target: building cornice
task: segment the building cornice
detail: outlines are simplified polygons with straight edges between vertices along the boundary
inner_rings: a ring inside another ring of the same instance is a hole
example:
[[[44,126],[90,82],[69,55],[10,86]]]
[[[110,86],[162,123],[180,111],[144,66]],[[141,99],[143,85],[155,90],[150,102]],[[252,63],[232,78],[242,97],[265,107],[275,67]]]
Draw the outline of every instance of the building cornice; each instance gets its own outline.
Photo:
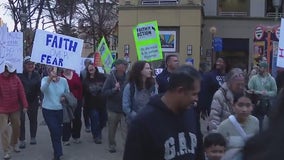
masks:
[[[197,10],[201,10],[202,8],[202,6],[198,5],[189,5],[184,4],[180,5],[123,5],[119,6],[119,10],[138,10],[136,9],[143,10],[149,10],[166,9],[186,9]]]
[[[275,18],[271,17],[252,17],[246,16],[242,17],[226,16],[204,16],[204,20],[254,20],[269,21],[275,21]],[[279,20],[280,22],[280,19]]]

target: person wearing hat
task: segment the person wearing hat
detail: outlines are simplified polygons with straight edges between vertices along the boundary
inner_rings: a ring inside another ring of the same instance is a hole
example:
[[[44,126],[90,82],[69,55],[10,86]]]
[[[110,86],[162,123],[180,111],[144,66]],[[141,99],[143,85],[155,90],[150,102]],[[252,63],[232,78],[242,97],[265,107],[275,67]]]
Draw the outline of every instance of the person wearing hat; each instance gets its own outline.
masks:
[[[13,151],[18,152],[20,152],[17,145],[18,144],[18,140],[20,133],[20,111],[21,105],[23,108],[23,112],[26,112],[28,107],[28,103],[25,95],[24,88],[19,78],[16,74],[16,69],[14,65],[10,62],[5,60],[4,65],[4,71],[0,75],[0,125],[1,137],[2,147],[4,151],[4,159],[8,159],[11,157],[10,154],[10,148],[9,143],[13,149]],[[8,120],[11,124],[12,130],[11,141],[9,142],[9,137],[10,137],[8,134],[6,128],[7,130]]]
[[[41,93],[40,89],[41,79],[39,73],[35,71],[35,63],[31,61],[31,57],[27,55],[24,59],[23,73],[18,75],[24,87],[25,91],[25,92],[29,106],[27,113],[29,119],[30,129],[30,144],[33,145],[37,143],[36,141],[37,125],[38,108],[40,104],[39,103]],[[26,147],[25,140],[25,114],[23,111],[21,114],[21,127],[20,138],[20,143],[19,147],[21,148],[25,148]]]
[[[233,105],[234,97],[235,95],[242,94],[245,90],[245,79],[243,71],[239,68],[234,68],[230,70],[230,72],[226,75],[225,79],[225,83],[221,85],[221,86],[214,94],[211,104],[211,108],[209,116],[208,125],[209,132],[216,132],[218,127],[222,121],[223,121],[233,114]]]
[[[257,75],[252,76],[248,83],[248,87],[250,91],[256,94],[260,95],[261,99],[260,98],[260,103],[258,103],[262,105],[258,105],[254,108],[253,115],[255,116],[259,119],[260,125],[260,132],[262,129],[262,124],[264,117],[268,113],[270,105],[270,99],[276,96],[277,92],[277,87],[275,79],[268,73],[268,65],[267,61],[263,61],[259,63],[259,71]]]
[[[103,93],[107,98],[106,106],[108,111],[108,128],[109,126],[108,132],[109,148],[109,152],[113,153],[116,152],[116,147],[115,136],[117,127],[119,123],[120,122],[124,122],[121,120],[124,116],[122,108],[122,97],[124,86],[126,82],[126,71],[128,64],[128,62],[122,59],[117,59],[114,63],[115,68],[108,76],[105,82],[104,83],[102,91]]]

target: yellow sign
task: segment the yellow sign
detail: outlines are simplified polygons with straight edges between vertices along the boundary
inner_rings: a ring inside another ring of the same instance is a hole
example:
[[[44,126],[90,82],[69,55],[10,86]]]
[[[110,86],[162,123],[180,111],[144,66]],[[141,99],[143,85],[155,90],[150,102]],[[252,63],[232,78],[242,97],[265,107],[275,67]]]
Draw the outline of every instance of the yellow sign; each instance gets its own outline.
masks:
[[[103,37],[100,42],[98,47],[98,51],[100,54],[102,63],[106,72],[106,73],[110,73],[112,65],[114,61],[112,56],[111,53],[111,52],[108,47],[104,37]]]
[[[137,25],[137,26],[133,28],[134,39],[135,41],[138,60],[144,60],[149,62],[163,59],[163,55],[161,45],[158,27],[157,21],[150,21],[152,22],[141,23]]]

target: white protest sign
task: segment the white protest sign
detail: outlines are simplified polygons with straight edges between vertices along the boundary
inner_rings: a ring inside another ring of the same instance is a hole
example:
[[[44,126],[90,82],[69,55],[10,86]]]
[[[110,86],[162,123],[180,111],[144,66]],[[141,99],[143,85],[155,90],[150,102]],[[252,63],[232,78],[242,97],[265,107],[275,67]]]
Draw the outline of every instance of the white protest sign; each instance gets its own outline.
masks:
[[[17,73],[22,73],[23,71],[23,33],[21,32],[8,32],[8,30],[7,26],[4,26],[0,28],[0,72],[3,72],[4,70],[4,63],[5,61],[9,61],[13,64],[16,69]]]
[[[17,73],[22,73],[23,71],[23,33],[21,32],[11,32],[7,34],[6,45],[5,52],[6,60],[11,62],[15,67],[17,71]]]
[[[284,20],[282,17],[281,21],[280,32],[279,44],[277,58],[277,65],[276,63],[277,67],[279,67],[284,68]]]
[[[5,27],[0,27],[0,72],[1,74],[4,70],[5,54],[4,49],[5,51],[5,45],[6,41],[7,37],[6,39],[7,33],[7,29],[6,31]]]
[[[41,30],[36,30],[36,33],[31,57],[31,61],[52,66],[64,68],[75,70],[77,71],[80,68],[81,54],[83,47],[83,40],[76,38],[64,35],[49,32]]]

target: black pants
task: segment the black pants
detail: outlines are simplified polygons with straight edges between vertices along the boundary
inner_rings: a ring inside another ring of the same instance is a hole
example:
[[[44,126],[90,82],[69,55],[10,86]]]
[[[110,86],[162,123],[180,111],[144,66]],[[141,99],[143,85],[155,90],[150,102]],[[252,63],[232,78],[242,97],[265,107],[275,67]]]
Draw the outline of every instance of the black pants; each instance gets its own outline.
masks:
[[[269,111],[271,106],[270,101],[269,99],[260,99],[257,103],[252,113],[254,116],[258,118],[259,122],[259,127],[260,133],[263,129],[263,121],[265,116],[269,116]]]
[[[90,128],[90,124],[91,126],[90,121],[90,108],[88,106],[84,106],[83,110],[83,114],[84,120],[85,128]]]
[[[72,138],[76,139],[79,138],[80,138],[81,129],[82,125],[81,116],[82,105],[82,101],[78,101],[77,107],[76,108],[74,112],[74,119],[69,123],[63,123],[63,135],[62,140],[65,141],[69,141],[69,140],[72,134]]]
[[[37,123],[38,111],[38,105],[33,105],[35,106],[29,106],[28,111],[27,109],[27,114],[29,119],[30,125],[30,136],[31,138],[35,138],[36,137],[37,129],[38,121]],[[21,111],[20,122],[21,120],[20,131],[20,138],[19,136],[20,141],[24,141],[25,139],[25,115],[23,111]]]

